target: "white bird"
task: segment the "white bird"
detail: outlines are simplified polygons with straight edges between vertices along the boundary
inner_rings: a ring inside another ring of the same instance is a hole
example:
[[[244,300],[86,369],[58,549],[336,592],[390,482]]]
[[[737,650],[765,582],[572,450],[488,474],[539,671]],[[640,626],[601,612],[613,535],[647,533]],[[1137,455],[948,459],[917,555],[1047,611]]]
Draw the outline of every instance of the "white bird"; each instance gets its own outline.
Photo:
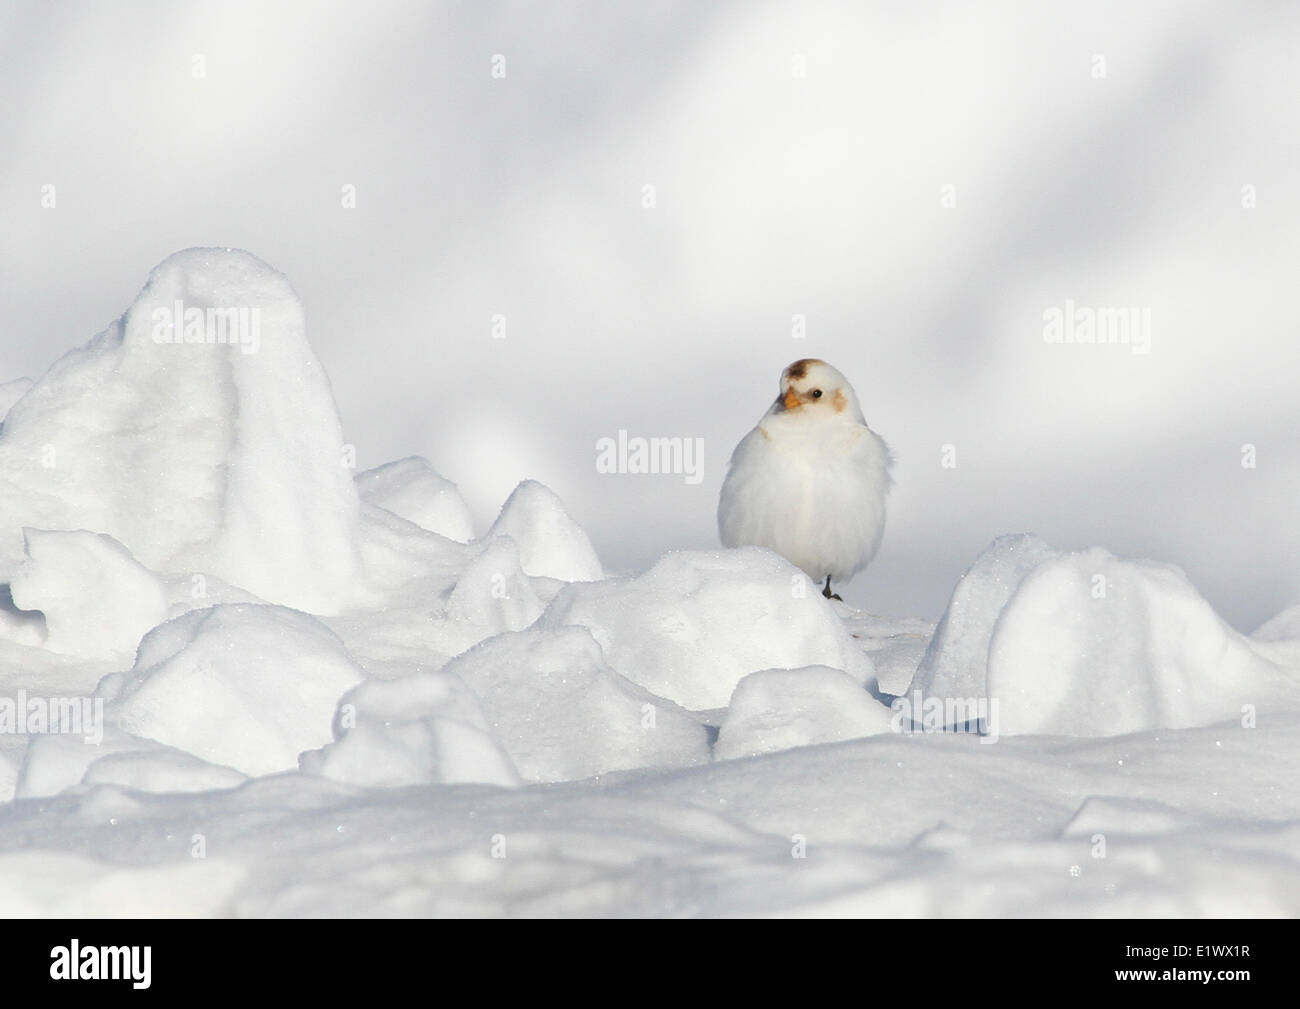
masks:
[[[734,450],[720,496],[718,517],[721,540],[728,547],[755,545],[772,549],[806,572],[816,583],[825,578],[824,597],[836,599],[830,581],[845,582],[874,559],[884,533],[886,497],[892,482],[889,472],[892,456],[884,440],[868,427],[852,387],[840,372],[822,360],[802,359],[783,370],[777,400]]]

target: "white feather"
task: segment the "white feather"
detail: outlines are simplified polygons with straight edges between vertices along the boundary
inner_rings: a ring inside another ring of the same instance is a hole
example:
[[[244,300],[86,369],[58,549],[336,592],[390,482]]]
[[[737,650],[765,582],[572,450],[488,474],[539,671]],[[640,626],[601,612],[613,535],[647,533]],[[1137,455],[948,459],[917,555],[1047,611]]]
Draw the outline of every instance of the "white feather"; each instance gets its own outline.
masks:
[[[778,552],[816,580],[846,581],[869,564],[878,551],[884,531],[886,497],[892,482],[889,472],[891,457],[886,443],[866,425],[851,386],[838,371],[819,361],[806,363],[806,375],[791,381],[788,368],[782,377],[781,396],[756,427],[736,446],[721,493],[718,514],[721,539],[726,546],[759,545]],[[783,409],[782,399],[792,387],[802,395],[819,388],[824,394],[793,409]],[[832,401],[835,390],[845,397],[838,410]]]

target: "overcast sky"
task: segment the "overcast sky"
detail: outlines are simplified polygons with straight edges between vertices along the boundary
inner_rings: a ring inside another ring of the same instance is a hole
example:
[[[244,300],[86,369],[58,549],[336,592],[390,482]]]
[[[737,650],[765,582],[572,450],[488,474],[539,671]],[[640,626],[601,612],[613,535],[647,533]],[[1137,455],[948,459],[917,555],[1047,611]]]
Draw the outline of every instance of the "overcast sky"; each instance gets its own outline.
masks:
[[[172,251],[198,244],[245,247],[287,274],[298,291],[362,468],[419,453],[460,485],[483,530],[517,481],[536,477],[561,494],[612,570],[640,569],[671,548],[716,546],[716,498],[730,450],[772,401],[781,368],[800,356],[825,357],[853,380],[869,421],[895,449],[897,486],[881,556],[845,596],[880,613],[939,615],[957,577],[994,535],[1033,530],[1063,549],[1094,545],[1179,564],[1227,619],[1246,631],[1300,597],[1300,308],[1293,293],[1300,266],[1299,6],[1286,3],[966,3],[13,3],[0,0],[0,379],[35,375],[126,310],[151,268]],[[598,474],[595,442],[618,434],[704,438],[705,478]],[[1047,343],[1044,322],[1070,301],[1079,309],[1137,308],[1151,347]]]

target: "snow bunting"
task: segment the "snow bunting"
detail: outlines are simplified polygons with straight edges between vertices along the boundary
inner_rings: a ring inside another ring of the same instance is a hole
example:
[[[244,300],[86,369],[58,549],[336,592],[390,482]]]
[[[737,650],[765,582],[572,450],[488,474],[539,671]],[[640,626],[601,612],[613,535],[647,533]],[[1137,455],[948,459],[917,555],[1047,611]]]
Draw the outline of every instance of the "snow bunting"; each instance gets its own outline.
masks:
[[[882,540],[891,458],[887,444],[868,427],[852,387],[840,372],[820,359],[800,359],[781,374],[779,394],[769,410],[734,450],[720,496],[718,517],[721,540],[728,547],[755,545],[772,549],[806,572],[816,583],[825,578],[824,596],[835,599],[830,582],[848,580],[872,560]]]

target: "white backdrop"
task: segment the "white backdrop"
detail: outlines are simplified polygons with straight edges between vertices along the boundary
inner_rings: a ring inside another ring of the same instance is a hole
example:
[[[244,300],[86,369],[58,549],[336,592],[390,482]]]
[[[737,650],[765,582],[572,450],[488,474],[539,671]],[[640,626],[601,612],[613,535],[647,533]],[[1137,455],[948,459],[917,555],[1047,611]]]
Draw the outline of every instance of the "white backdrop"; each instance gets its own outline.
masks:
[[[245,247],[288,274],[298,291],[362,467],[421,453],[461,486],[483,529],[515,482],[533,476],[559,492],[612,569],[642,568],[667,549],[716,545],[715,500],[729,451],[771,401],[781,367],[797,357],[824,356],[853,379],[869,420],[895,448],[897,488],[882,554],[845,597],[880,612],[938,615],[959,573],[994,535],[1027,529],[1066,549],[1094,544],[1180,564],[1226,618],[1246,631],[1300,596],[1300,341],[1295,279],[1300,273],[1299,7],[1293,4],[1097,3],[1052,4],[796,3],[5,3],[0,14],[0,380],[35,374],[125,310],[154,264],[176,249],[207,244]],[[595,441],[624,429],[635,435],[704,438],[705,479],[597,474]],[[1152,349],[1045,344],[1044,312],[1066,304],[1150,309]]]

